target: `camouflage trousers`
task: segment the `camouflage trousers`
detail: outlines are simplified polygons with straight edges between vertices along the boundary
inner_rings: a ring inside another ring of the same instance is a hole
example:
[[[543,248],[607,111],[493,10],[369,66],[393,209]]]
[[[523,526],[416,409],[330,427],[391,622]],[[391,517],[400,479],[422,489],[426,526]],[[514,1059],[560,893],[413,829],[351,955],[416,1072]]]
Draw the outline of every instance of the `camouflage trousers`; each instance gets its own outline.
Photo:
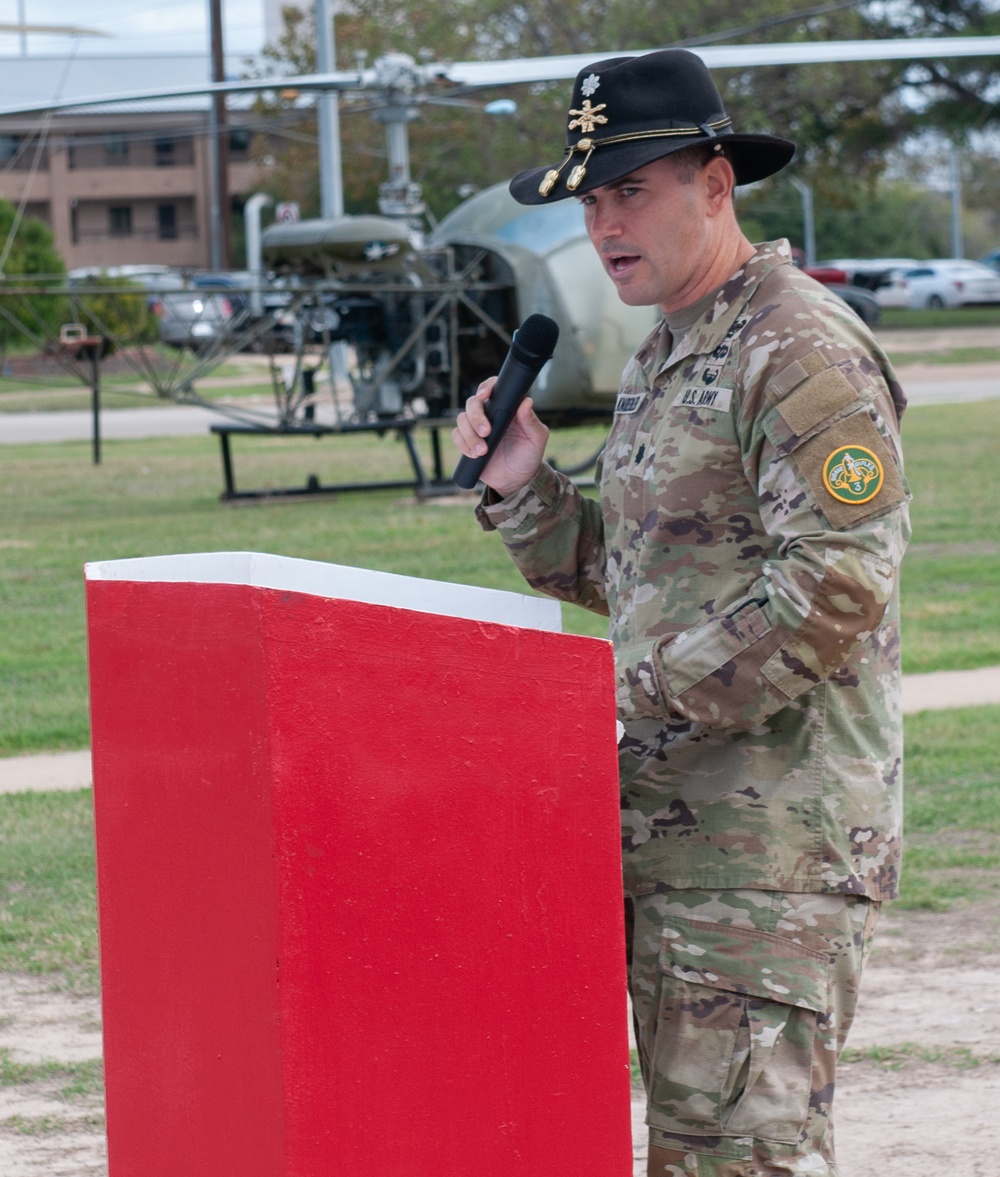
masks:
[[[666,1162],[658,1177],[835,1177],[832,1116],[836,1064],[854,1016],[860,977],[871,943],[880,905],[861,897],[830,894],[800,894],[749,890],[665,890],[626,901],[629,973],[638,1048],[647,1095],[651,1146],[664,1150]]]

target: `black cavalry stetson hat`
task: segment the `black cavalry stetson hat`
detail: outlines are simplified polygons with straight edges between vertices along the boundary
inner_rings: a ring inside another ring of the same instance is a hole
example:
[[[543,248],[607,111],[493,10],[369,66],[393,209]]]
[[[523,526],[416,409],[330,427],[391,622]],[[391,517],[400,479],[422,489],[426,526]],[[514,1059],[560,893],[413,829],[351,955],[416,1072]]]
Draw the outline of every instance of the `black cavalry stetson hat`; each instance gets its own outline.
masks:
[[[682,49],[666,49],[638,56],[622,56],[595,62],[580,71],[574,84],[563,162],[555,167],[530,169],[515,176],[510,183],[511,194],[522,204],[541,204],[579,194],[606,185],[663,156],[698,144],[721,143],[733,166],[737,184],[747,184],[776,173],[790,161],[796,148],[791,141],[767,134],[746,134],[734,132],[710,73],[698,55]]]

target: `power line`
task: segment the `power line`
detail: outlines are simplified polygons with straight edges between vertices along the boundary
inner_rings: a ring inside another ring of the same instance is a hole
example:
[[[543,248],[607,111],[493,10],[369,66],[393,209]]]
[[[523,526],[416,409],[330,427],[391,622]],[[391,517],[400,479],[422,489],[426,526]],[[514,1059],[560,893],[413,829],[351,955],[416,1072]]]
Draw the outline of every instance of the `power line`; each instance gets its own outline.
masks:
[[[836,2],[801,10],[785,15],[770,17],[750,25],[731,28],[719,32],[684,39],[673,42],[673,47],[687,47],[705,45],[728,40],[761,32],[780,25],[809,19],[844,9],[857,7],[864,0],[838,0]]]

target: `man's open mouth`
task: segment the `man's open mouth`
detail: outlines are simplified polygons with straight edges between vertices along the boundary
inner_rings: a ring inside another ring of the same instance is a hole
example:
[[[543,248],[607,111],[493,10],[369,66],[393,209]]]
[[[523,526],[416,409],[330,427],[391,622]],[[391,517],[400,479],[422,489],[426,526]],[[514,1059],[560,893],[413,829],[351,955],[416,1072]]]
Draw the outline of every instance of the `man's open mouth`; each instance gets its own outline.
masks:
[[[608,266],[612,275],[623,274],[632,268],[640,259],[639,255],[629,254],[610,254],[608,257]]]

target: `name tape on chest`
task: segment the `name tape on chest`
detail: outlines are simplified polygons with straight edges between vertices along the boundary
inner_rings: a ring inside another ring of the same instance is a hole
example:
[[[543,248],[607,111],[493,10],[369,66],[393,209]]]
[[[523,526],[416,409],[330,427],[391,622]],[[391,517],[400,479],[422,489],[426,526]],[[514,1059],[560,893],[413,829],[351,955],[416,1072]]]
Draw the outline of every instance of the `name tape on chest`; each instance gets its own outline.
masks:
[[[616,402],[614,411],[616,415],[623,414],[627,415],[635,413],[640,407],[646,399],[646,392],[623,392],[619,392]]]
[[[683,388],[674,401],[672,407],[680,407],[704,409],[712,409],[722,412],[730,412],[733,390],[729,388],[713,387],[707,387],[692,385]]]

